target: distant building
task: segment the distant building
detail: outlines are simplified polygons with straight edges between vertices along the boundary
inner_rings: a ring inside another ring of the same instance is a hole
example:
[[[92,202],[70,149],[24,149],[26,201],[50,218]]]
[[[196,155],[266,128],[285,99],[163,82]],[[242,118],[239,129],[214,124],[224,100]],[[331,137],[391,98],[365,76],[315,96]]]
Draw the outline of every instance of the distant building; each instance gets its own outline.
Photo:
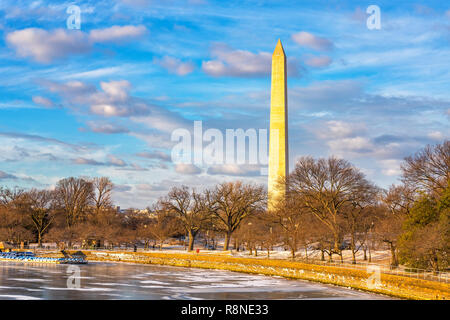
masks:
[[[120,209],[119,213],[120,213],[126,216],[131,215],[143,215],[148,217],[152,217],[154,216],[154,212],[153,212],[147,208],[145,209],[127,208],[129,209]]]
[[[147,215],[150,213],[149,209],[136,209],[135,208],[134,213],[140,214]]]

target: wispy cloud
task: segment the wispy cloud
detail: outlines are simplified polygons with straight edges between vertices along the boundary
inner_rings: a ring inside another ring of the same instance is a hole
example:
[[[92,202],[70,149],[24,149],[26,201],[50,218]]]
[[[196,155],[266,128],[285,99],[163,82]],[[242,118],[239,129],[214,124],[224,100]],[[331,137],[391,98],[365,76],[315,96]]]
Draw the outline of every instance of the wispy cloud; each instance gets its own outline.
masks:
[[[178,173],[183,174],[194,175],[198,174],[202,172],[202,170],[196,166],[192,164],[177,164],[175,167],[175,171]]]
[[[75,31],[70,34],[65,29],[58,29],[51,32],[37,28],[30,28],[16,31],[7,34],[6,39],[7,43],[14,48],[18,56],[27,58],[31,58],[38,62],[44,63],[48,63],[54,60],[73,54],[79,54],[89,52],[91,45],[85,34],[79,31]]]
[[[140,152],[136,154],[137,156],[149,159],[154,159],[166,161],[170,161],[171,157],[167,154],[163,152],[159,151],[156,151],[152,152]]]
[[[326,56],[310,56],[312,57],[307,57],[305,60],[305,64],[312,67],[325,67],[331,64],[332,60],[330,57]]]
[[[208,174],[216,175],[239,176],[259,176],[261,173],[260,166],[256,165],[246,165],[228,164],[223,165],[217,165],[209,167],[207,171]]]
[[[82,165],[104,166],[111,166],[124,167],[127,165],[125,161],[113,155],[108,155],[106,161],[98,161],[94,159],[79,157],[71,160],[73,164]]]
[[[6,35],[6,40],[9,45],[14,48],[18,56],[32,59],[41,63],[49,63],[57,59],[64,58],[70,55],[77,54],[82,54],[90,51],[95,43],[119,43],[132,40],[141,37],[148,30],[143,26],[113,26],[109,28],[91,30],[89,34],[76,30],[57,29],[50,31],[38,28],[29,28],[11,32]]]
[[[31,134],[22,133],[14,132],[0,132],[0,136],[6,137],[14,139],[20,139],[36,141],[40,142],[44,142],[61,145],[76,150],[85,150],[89,148],[86,146],[77,145],[68,143],[57,139],[44,137],[42,136]]]
[[[32,99],[33,102],[35,103],[49,108],[54,106],[53,102],[49,99],[41,96],[33,96]]]
[[[333,47],[333,43],[329,40],[325,38],[317,36],[311,33],[305,31],[301,31],[292,35],[292,40],[293,38],[294,42],[302,46],[316,50],[323,51],[328,51],[332,49]]]
[[[97,121],[88,121],[87,124],[89,130],[96,133],[112,134],[127,133],[130,131],[130,130],[122,126],[116,124]],[[86,130],[83,127],[82,130]]]
[[[0,180],[16,180],[17,178],[17,177],[11,174],[9,174],[5,172],[0,170]]]
[[[203,71],[209,75],[217,77],[225,76],[244,77],[259,77],[269,75],[271,70],[271,64],[272,54],[268,52],[261,52],[255,53],[244,50],[236,50],[223,43],[217,43],[212,46],[211,54],[215,59],[201,62]],[[299,72],[297,64],[295,60],[288,60],[288,71],[291,76],[296,76]]]
[[[138,26],[129,25],[125,26],[113,26],[108,28],[100,29],[95,29],[89,32],[89,40],[93,43],[102,43],[111,42],[115,43],[133,40],[142,36],[148,31],[146,27],[142,25]]]
[[[191,62],[183,62],[179,59],[172,57],[166,56],[161,59],[159,59],[155,60],[157,64],[158,64],[170,72],[170,73],[175,74],[180,76],[184,76],[193,72],[195,68],[194,64]]]

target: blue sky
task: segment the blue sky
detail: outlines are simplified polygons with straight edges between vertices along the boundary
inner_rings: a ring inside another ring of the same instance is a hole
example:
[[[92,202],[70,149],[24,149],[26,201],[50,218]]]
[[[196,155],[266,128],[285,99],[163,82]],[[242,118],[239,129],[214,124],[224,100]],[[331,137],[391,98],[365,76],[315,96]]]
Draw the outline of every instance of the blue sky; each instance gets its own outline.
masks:
[[[169,161],[172,147],[171,132],[178,127],[192,130],[194,120],[203,120],[203,128],[231,129],[268,128],[270,97],[270,58],[279,37],[282,41],[288,60],[289,128],[290,165],[292,170],[296,158],[303,155],[322,157],[334,155],[348,159],[382,188],[397,182],[401,160],[428,144],[440,143],[449,138],[450,98],[450,5],[442,1],[346,1],[342,0],[304,1],[123,0],[109,1],[21,1],[3,0],[0,5],[0,185],[45,188],[52,188],[59,179],[69,176],[109,176],[117,186],[113,199],[123,207],[146,207],[174,185],[185,184],[200,188],[224,181],[239,179],[265,184],[268,177],[255,174],[255,166],[218,166],[211,170],[206,167],[178,166]],[[67,9],[73,3],[81,8],[81,30],[69,30],[66,25]],[[366,7],[377,4],[381,11],[381,30],[368,30]]]

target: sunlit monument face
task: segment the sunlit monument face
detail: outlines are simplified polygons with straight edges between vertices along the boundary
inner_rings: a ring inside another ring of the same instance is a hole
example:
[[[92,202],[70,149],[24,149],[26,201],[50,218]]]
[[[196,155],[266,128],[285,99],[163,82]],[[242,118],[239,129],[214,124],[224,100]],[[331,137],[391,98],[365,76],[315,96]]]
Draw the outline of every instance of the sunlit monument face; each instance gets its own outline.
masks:
[[[279,181],[288,175],[288,121],[287,98],[287,73],[286,58],[280,39],[277,44],[272,57],[271,101],[270,124],[269,166],[268,186],[269,198],[269,210],[272,208],[276,200],[285,195],[285,188],[279,185]]]

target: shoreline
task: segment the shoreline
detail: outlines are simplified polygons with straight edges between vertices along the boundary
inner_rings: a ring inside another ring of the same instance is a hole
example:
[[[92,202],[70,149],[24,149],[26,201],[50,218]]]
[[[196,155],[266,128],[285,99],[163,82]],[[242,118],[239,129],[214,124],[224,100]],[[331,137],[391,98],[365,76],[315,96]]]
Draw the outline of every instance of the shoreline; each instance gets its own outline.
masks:
[[[270,277],[277,278],[281,278],[286,280],[299,281],[303,281],[308,283],[317,284],[329,285],[330,286],[352,290],[364,293],[369,293],[390,298],[386,300],[405,300],[404,298],[400,298],[395,296],[361,289],[329,283],[310,280],[298,278],[290,278],[282,276],[274,275],[270,275],[258,273],[250,273],[242,271],[237,271],[226,269],[216,269],[208,268],[209,270],[224,271],[236,272],[237,273],[252,274]],[[116,264],[124,263],[130,265],[145,265],[148,263],[143,263],[127,261],[97,260],[89,260],[93,263],[97,263]],[[149,264],[155,266],[162,266],[179,268],[207,269],[205,268],[197,267],[193,267],[177,266],[165,264],[166,265],[158,264]]]
[[[268,260],[253,258],[245,258],[221,255],[186,253],[153,252],[137,253],[114,251],[107,252],[101,251],[83,251],[88,261],[111,262],[121,262],[141,264],[167,265],[169,266],[225,270],[250,274],[258,274],[270,276],[279,276],[284,278],[304,280],[354,289],[361,291],[384,295],[402,299],[425,300],[448,300],[450,295],[450,284],[442,283],[396,275],[380,273],[378,284],[374,287],[367,281],[374,275],[361,270],[352,270],[340,267],[328,266],[323,266],[283,260]]]

